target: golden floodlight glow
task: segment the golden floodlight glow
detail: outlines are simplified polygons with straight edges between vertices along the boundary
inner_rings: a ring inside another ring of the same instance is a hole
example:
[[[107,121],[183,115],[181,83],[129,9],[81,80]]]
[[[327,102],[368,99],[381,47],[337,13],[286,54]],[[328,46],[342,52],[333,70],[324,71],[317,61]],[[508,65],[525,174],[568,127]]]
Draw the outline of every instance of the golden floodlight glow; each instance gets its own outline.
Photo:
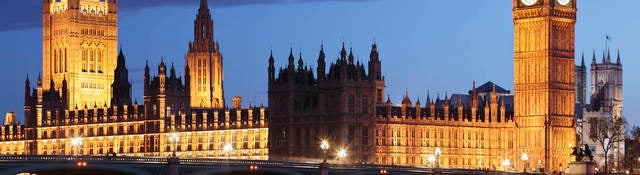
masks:
[[[346,150],[344,148],[339,150],[337,156],[338,154],[338,157],[342,159],[346,158],[347,154]]]
[[[320,144],[321,149],[325,151],[329,149],[330,146],[329,145],[328,141],[325,139],[324,138],[321,142],[321,146]]]
[[[75,137],[71,139],[71,144],[75,147],[82,145],[83,142],[81,137]]]

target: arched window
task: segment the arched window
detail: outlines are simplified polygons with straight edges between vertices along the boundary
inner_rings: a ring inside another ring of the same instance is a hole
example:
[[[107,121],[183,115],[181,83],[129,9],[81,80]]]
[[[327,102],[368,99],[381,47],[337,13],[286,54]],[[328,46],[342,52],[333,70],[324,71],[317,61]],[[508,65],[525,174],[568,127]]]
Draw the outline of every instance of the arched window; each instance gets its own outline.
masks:
[[[53,65],[53,72],[56,73],[57,73],[57,65],[58,53],[57,49],[54,49],[53,58],[52,64],[50,65]]]
[[[64,54],[62,55],[64,55],[62,63],[63,65],[62,67],[64,68],[60,71],[65,72],[67,71],[66,66],[67,68],[67,49],[65,46],[64,50]]]
[[[82,49],[82,72],[87,72],[88,59],[87,56],[88,52],[87,54],[87,49],[88,48],[84,47]]]
[[[91,72],[95,72],[95,49],[90,47],[88,56],[89,60],[89,71]]]
[[[61,47],[58,51],[58,57],[56,63],[57,67],[57,71],[55,72],[60,73],[62,72],[62,61],[63,57],[62,52],[63,54]]]
[[[103,53],[102,48],[100,48],[96,51],[98,52],[97,55],[97,71],[101,73],[102,73],[103,63],[102,61],[103,57]]]

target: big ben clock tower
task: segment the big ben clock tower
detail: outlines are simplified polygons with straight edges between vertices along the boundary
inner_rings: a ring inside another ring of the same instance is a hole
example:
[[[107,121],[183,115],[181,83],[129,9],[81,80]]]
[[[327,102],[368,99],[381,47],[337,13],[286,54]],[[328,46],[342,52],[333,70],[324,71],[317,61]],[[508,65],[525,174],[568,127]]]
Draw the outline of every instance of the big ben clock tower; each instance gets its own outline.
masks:
[[[577,0],[513,0],[514,44],[514,75],[515,117],[518,127],[518,147],[529,155],[529,167],[533,167],[540,162],[547,172],[554,171],[564,171],[571,159],[570,155],[572,147],[576,145],[576,136],[574,118],[574,103],[575,99],[574,82],[574,47],[575,39],[576,7]]]

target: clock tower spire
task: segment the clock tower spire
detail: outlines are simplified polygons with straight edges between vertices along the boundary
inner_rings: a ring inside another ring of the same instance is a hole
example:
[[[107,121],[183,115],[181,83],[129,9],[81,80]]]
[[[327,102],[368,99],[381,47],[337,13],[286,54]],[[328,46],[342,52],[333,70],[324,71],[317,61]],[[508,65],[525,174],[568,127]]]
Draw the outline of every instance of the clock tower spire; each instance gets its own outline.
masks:
[[[186,59],[185,71],[189,71],[190,78],[189,83],[190,88],[191,104],[191,108],[220,108],[224,107],[223,75],[222,56],[219,49],[219,42],[214,40],[214,29],[213,20],[206,0],[200,0],[200,6],[197,12],[196,18],[194,21],[194,37],[192,43],[190,41]]]
[[[559,171],[570,162],[571,147],[576,146],[576,132],[574,118],[575,93],[574,88],[574,64],[576,9],[577,0],[513,0],[514,44],[514,104],[515,120],[518,125],[518,143],[517,148],[522,148],[521,152],[527,152],[532,165],[536,160],[542,163],[546,171]],[[516,165],[521,168],[523,164]]]

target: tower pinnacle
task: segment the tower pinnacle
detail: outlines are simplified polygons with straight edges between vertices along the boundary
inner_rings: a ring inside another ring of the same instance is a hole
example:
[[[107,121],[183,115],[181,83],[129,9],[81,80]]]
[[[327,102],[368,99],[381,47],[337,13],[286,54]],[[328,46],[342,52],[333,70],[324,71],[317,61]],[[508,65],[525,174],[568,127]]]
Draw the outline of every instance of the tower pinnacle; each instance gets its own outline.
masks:
[[[205,8],[208,9],[208,0],[200,0],[200,8],[203,9]]]
[[[615,63],[620,64],[621,64],[620,53],[619,49],[618,48],[617,55],[617,62]]]
[[[584,57],[584,53],[582,53],[581,60],[581,67],[585,67]]]
[[[596,60],[595,49],[593,51],[592,60],[591,64],[594,65],[592,64],[596,64]]]

